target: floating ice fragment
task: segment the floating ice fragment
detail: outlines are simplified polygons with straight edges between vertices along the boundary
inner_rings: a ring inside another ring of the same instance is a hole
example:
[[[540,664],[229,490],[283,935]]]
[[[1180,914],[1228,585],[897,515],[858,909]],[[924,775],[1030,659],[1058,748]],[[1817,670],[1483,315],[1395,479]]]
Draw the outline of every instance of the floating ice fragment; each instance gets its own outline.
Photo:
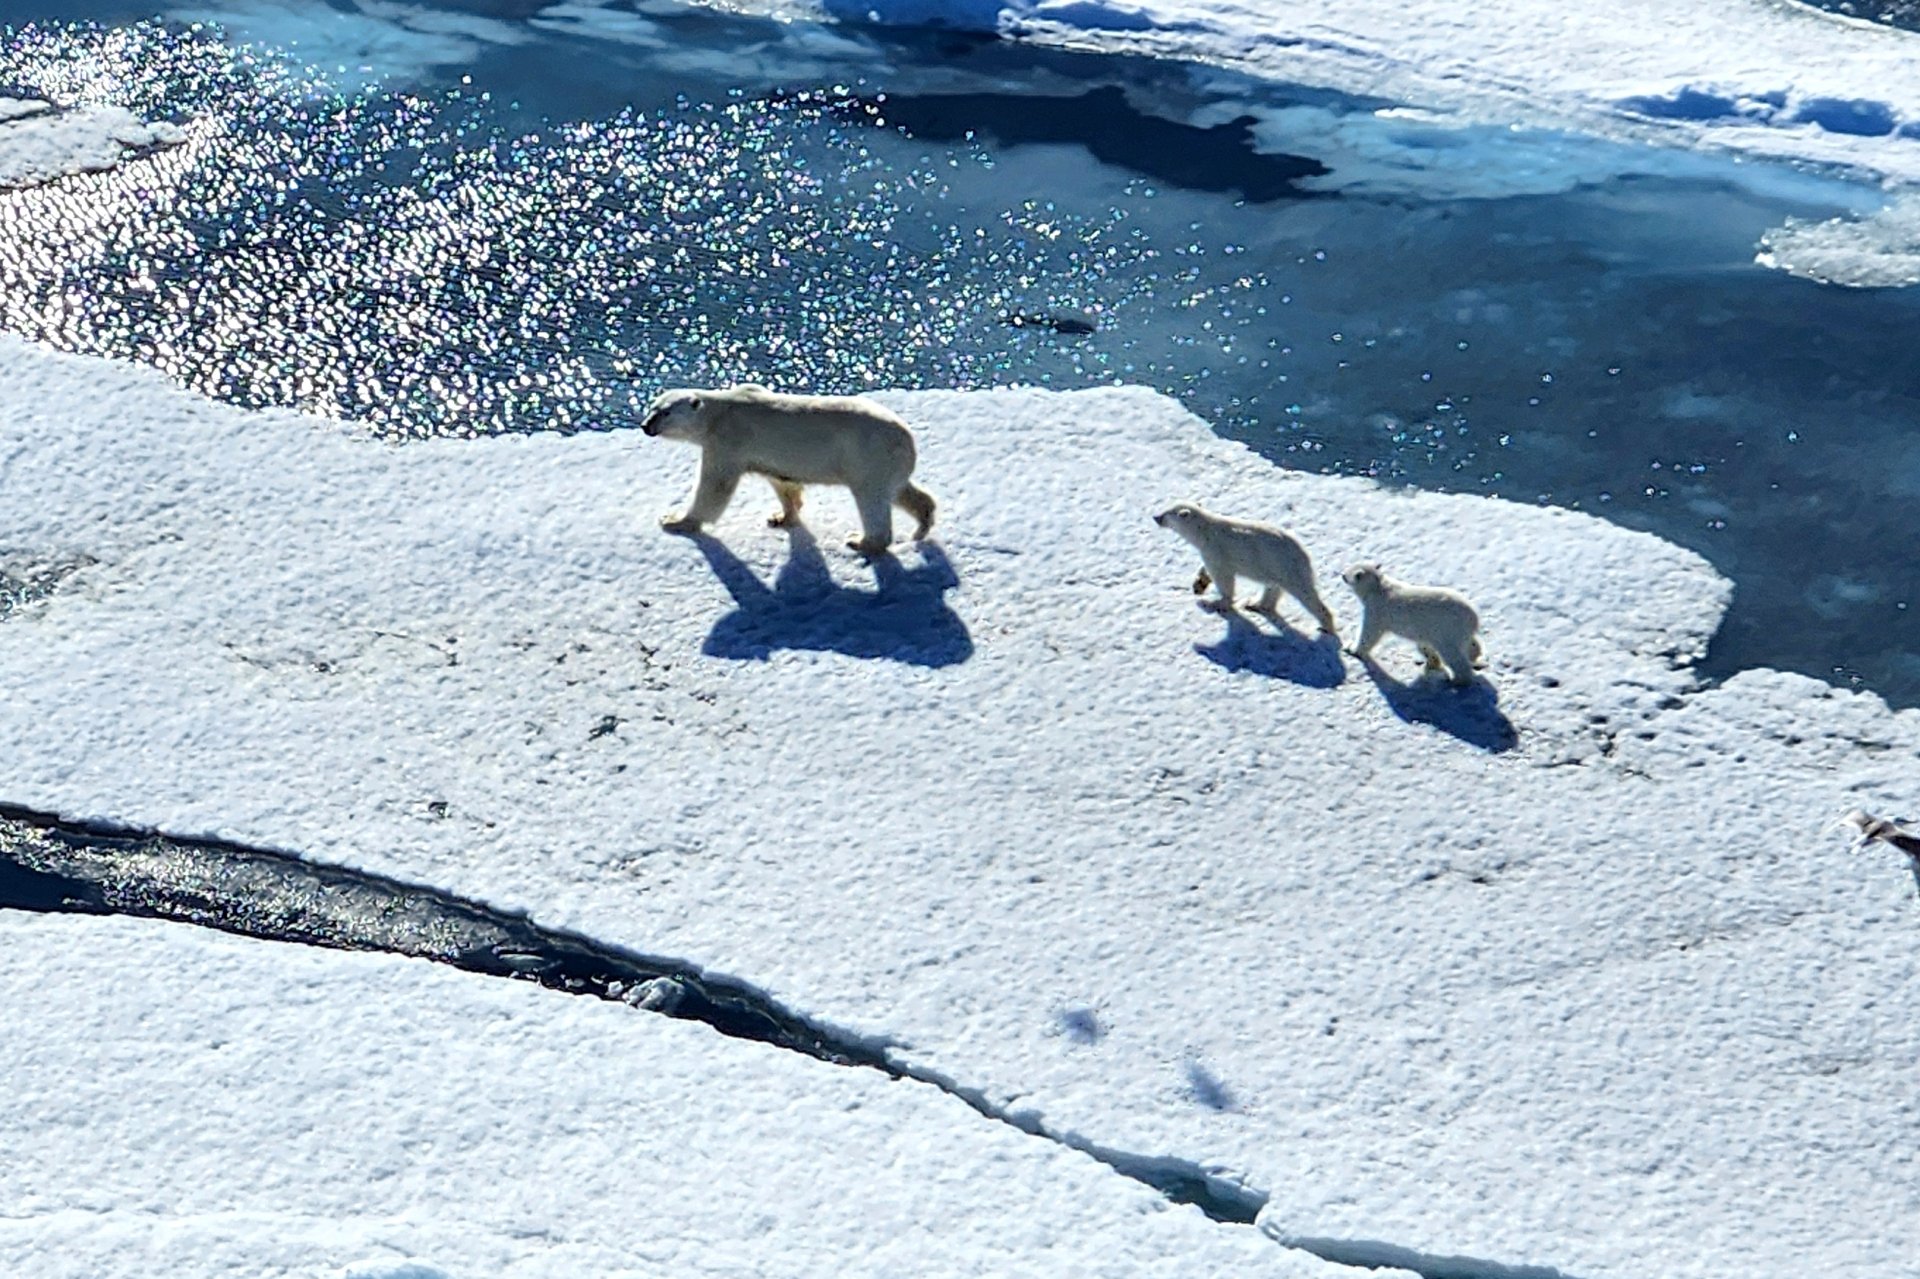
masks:
[[[1860,288],[1910,286],[1920,282],[1920,199],[1909,195],[1863,217],[1816,220],[1788,218],[1783,225],[1762,234],[1755,257],[1755,263],[1818,282]]]
[[[685,997],[686,989],[685,984],[673,977],[659,977],[639,984],[624,995],[625,1000],[635,1008],[671,1016]]]
[[[497,951],[497,957],[507,968],[517,973],[534,973],[542,971],[549,966],[550,961],[544,957],[534,953],[509,950]]]

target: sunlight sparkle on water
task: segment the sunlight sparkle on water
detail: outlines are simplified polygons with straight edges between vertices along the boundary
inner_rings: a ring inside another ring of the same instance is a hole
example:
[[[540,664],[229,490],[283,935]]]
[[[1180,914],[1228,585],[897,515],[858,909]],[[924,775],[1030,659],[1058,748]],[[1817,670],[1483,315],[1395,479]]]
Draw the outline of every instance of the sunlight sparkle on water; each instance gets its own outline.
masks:
[[[1091,225],[1033,201],[1005,212],[990,232],[952,217],[943,170],[981,158],[943,151],[907,168],[873,155],[869,105],[812,94],[550,126],[516,137],[498,127],[485,94],[342,99],[190,32],[148,25],[15,40],[7,78],[191,122],[190,144],[119,170],[9,195],[0,240],[0,325],[71,350],[142,359],[186,386],[244,405],[281,405],[366,422],[392,436],[620,425],[659,386],[750,378],[848,390],[887,385],[979,385],[1020,366],[1023,340],[1003,327],[1007,315],[1040,299],[1093,297],[1110,265],[1146,254],[1118,215]]]

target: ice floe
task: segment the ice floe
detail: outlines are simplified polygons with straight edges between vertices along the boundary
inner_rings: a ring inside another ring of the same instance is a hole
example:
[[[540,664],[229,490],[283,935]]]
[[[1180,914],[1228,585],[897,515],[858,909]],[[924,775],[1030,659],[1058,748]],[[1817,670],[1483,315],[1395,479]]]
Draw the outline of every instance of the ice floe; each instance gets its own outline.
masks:
[[[1246,1274],[1285,1279],[1334,1279],[1349,1272],[1180,1208],[1087,1158],[989,1121],[933,1088],[830,1065],[625,1008],[401,959],[272,945],[151,921],[0,913],[0,999],[8,1013],[7,1051],[2,1056],[0,1268],[12,1279],[234,1274],[342,1279],[536,1279],[547,1276],[1102,1275]]]
[[[70,110],[56,110],[44,101],[0,98],[0,190],[38,185],[78,173],[101,172],[115,168],[131,155],[184,142],[188,135],[185,127],[167,122],[144,123],[126,108],[115,106],[78,106]]]
[[[1606,5],[1562,5],[1533,0],[1496,0],[1464,6],[1440,0],[1309,0],[1281,5],[1258,0],[905,0],[776,0],[751,8],[818,13],[845,21],[947,26],[994,31],[1078,47],[1195,59],[1280,79],[1458,112],[1462,120],[1497,120],[1649,136],[1634,123],[1659,124],[1668,139],[1858,166],[1906,179],[1920,177],[1920,36],[1799,5],[1756,0],[1716,3],[1628,0]]]
[[[239,412],[166,388],[153,373],[0,340],[1,561],[80,565],[0,623],[0,722],[11,802],[280,847],[458,891],[600,939],[730,972],[1069,1142],[1185,1161],[1249,1187],[1270,1235],[1350,1260],[1552,1266],[1568,1276],[1887,1274],[1920,1251],[1920,1192],[1902,1144],[1920,1035],[1920,905],[1901,859],[1863,859],[1823,828],[1843,811],[1911,812],[1920,715],[1769,670],[1700,690],[1689,672],[1727,601],[1725,583],[1693,554],[1576,513],[1281,472],[1144,390],[888,394],[921,433],[921,474],[942,503],[935,541],[868,568],[838,546],[855,521],[844,495],[819,494],[805,534],[766,529],[772,494],[747,488],[708,540],[669,538],[655,522],[687,495],[692,459],[629,432],[379,445],[312,418]],[[1463,695],[1417,679],[1411,651],[1384,647],[1372,673],[1305,633],[1195,609],[1192,553],[1148,518],[1179,496],[1290,526],[1314,553],[1326,596],[1349,631],[1359,613],[1334,573],[1355,558],[1464,590],[1482,610],[1490,682]]]

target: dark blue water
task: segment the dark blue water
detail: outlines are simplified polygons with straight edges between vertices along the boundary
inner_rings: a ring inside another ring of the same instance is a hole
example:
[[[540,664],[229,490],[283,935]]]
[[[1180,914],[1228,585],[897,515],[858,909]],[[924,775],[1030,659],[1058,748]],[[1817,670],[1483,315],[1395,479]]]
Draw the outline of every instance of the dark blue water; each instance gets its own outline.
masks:
[[[1817,7],[1837,14],[1862,20],[1882,23],[1907,30],[1920,31],[1920,3],[1915,0],[1809,0]]]
[[[296,59],[248,54],[181,26],[124,25],[113,4],[29,3],[36,13],[110,24],[16,26],[4,39],[0,82],[201,122],[202,140],[105,175],[0,197],[0,324],[63,347],[149,361],[184,384],[244,405],[289,404],[363,421],[392,436],[620,427],[658,386],[751,377],[808,389],[1146,383],[1176,395],[1219,429],[1289,466],[1577,507],[1696,548],[1737,583],[1735,603],[1710,660],[1714,673],[1767,664],[1874,688],[1899,704],[1920,704],[1919,534],[1905,514],[1920,488],[1920,365],[1914,290],[1842,290],[1755,267],[1754,245],[1769,227],[1871,204],[1871,194],[1806,175],[1546,134],[1433,130],[1379,121],[1372,103],[1163,62],[1049,52],[970,36],[812,27],[652,6],[620,40],[523,21],[542,5],[489,6],[516,42],[384,43],[368,62],[335,56],[295,26]],[[1401,181],[1362,183],[1353,131],[1409,166]]]

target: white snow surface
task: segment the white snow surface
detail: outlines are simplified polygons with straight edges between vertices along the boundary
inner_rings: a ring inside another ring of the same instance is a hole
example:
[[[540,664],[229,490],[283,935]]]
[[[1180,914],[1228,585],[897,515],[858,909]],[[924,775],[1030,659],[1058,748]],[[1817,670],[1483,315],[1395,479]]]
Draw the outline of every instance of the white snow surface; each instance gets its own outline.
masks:
[[[109,171],[138,150],[179,144],[188,138],[184,127],[164,122],[144,123],[127,109],[116,106],[82,106],[67,110],[51,110],[46,103],[31,99],[0,98],[0,190],[38,185],[78,173]]]
[[[0,724],[10,802],[271,846],[444,887],[624,946],[729,972],[1075,1141],[1212,1168],[1268,1197],[1262,1228],[1340,1256],[1550,1266],[1575,1279],[1899,1275],[1920,1252],[1913,1062],[1920,1053],[1920,909],[1904,859],[1821,831],[1843,811],[1911,812],[1920,716],[1799,677],[1758,670],[1702,692],[1686,672],[1725,607],[1727,584],[1691,553],[1577,513],[1282,472],[1146,390],[887,394],[921,436],[921,480],[942,502],[935,543],[869,569],[838,545],[856,521],[844,494],[820,491],[807,509],[819,542],[765,528],[772,495],[751,481],[704,544],[656,528],[690,490],[694,451],[627,432],[382,445],[293,413],[247,414],[166,388],[154,372],[0,343],[0,570],[82,565],[0,625]],[[1148,517],[1177,497],[1294,529],[1350,639],[1359,613],[1336,570],[1363,557],[1406,579],[1462,588],[1483,616],[1492,694],[1413,684],[1414,654],[1388,640],[1381,685],[1326,643],[1194,607],[1192,552]]]
[[[475,1279],[888,1276],[1247,1274],[1284,1279],[1333,1279],[1352,1272],[1273,1245],[1250,1227],[1221,1227],[1082,1156],[987,1120],[938,1090],[722,1037],[703,1026],[409,960],[243,940],[171,923],[0,913],[0,993],[9,1026],[1,1059],[0,1270],[12,1279],[107,1279],[229,1275],[260,1279]]]

